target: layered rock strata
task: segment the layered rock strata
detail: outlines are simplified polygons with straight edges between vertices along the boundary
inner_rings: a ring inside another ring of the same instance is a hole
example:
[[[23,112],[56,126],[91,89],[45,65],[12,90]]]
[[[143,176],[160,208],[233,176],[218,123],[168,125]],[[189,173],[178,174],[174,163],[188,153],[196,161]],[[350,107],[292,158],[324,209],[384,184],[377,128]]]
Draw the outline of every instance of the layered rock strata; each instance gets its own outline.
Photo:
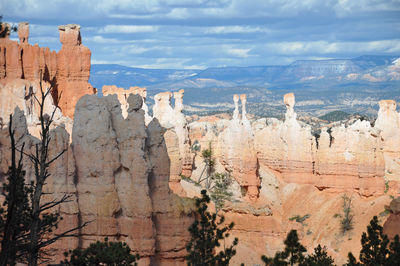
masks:
[[[94,89],[88,82],[90,74],[91,59],[91,53],[89,49],[81,44],[80,26],[75,24],[67,24],[69,25],[59,26],[60,40],[62,44],[62,48],[57,54],[57,73],[56,77],[57,85],[57,96],[60,98],[57,104],[61,109],[64,115],[69,117],[73,117],[76,103],[83,95],[96,93]]]
[[[73,24],[59,27],[60,39],[62,46],[61,50],[57,53],[47,48],[39,47],[37,44],[32,46],[28,43],[29,37],[29,24],[25,22],[19,24],[18,35],[20,42],[10,40],[8,35],[0,39],[0,91],[6,93],[10,90],[7,86],[13,82],[22,82],[17,80],[23,80],[32,83],[29,87],[39,83],[40,78],[49,83],[54,89],[52,94],[54,105],[58,106],[62,111],[64,115],[72,118],[75,106],[79,98],[86,94],[93,94],[94,90],[88,82],[90,73],[90,59],[91,55],[90,50],[81,44],[80,26]],[[4,120],[9,114],[10,109],[5,112],[2,109],[0,115]]]
[[[382,193],[384,188],[384,173],[385,165],[383,157],[382,142],[383,140],[378,129],[374,128],[366,121],[358,121],[347,127],[343,125],[329,129],[329,134],[327,128],[322,128],[320,136],[313,136],[309,126],[302,126],[296,119],[296,114],[293,109],[295,102],[293,94],[286,94],[284,100],[287,110],[284,122],[272,119],[267,120],[267,125],[259,127],[255,134],[255,149],[257,150],[260,167],[265,167],[280,173],[284,181],[288,183],[307,184],[312,184],[321,189],[328,189],[339,190],[354,189],[364,196],[369,196],[375,193]]]

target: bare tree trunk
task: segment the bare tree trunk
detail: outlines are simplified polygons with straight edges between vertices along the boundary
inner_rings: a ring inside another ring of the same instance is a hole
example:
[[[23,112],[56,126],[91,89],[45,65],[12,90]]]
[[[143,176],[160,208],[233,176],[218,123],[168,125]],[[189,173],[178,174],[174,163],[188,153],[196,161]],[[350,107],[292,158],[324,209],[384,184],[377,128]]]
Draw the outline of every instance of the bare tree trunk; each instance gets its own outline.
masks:
[[[36,266],[39,259],[43,259],[41,250],[45,247],[64,237],[69,237],[76,236],[71,233],[86,226],[89,222],[77,226],[60,234],[44,239],[44,236],[51,230],[56,227],[60,218],[60,214],[56,212],[56,213],[47,214],[45,212],[65,202],[69,201],[70,196],[64,195],[61,199],[48,202],[41,204],[42,189],[45,184],[46,180],[50,175],[48,171],[49,166],[65,152],[65,149],[54,157],[50,159],[48,157],[50,138],[50,127],[52,123],[56,109],[54,109],[51,115],[45,114],[44,113],[45,98],[51,95],[51,88],[44,92],[42,86],[42,80],[40,80],[41,99],[34,98],[39,103],[40,111],[39,118],[41,126],[41,136],[40,143],[35,146],[35,154],[28,155],[35,168],[35,182],[33,190],[33,194],[31,199],[32,209],[32,220],[30,228],[29,237],[30,242],[29,245],[28,266]]]
[[[36,266],[39,256],[39,242],[41,222],[40,216],[41,210],[40,200],[41,198],[43,186],[47,177],[49,176],[47,169],[48,168],[47,159],[49,140],[49,136],[48,136],[50,124],[51,120],[45,121],[43,114],[45,101],[46,97],[49,95],[50,91],[49,89],[45,94],[43,91],[42,85],[40,80],[41,97],[42,96],[40,100],[37,100],[39,104],[40,108],[40,114],[39,118],[41,125],[41,141],[40,146],[36,143],[36,158],[32,161],[34,162],[36,182],[35,181],[34,193],[32,199],[32,222],[30,228],[30,249],[28,261],[30,266]]]

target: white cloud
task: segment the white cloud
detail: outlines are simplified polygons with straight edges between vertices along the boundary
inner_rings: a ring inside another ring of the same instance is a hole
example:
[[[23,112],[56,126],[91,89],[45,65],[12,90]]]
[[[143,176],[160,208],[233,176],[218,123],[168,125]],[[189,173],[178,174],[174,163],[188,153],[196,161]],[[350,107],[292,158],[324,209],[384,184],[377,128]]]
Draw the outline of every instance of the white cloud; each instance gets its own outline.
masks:
[[[251,49],[245,49],[233,48],[229,48],[228,50],[227,48],[227,53],[230,55],[238,57],[240,57],[244,58],[249,57],[249,56],[248,52],[249,53]]]
[[[264,32],[268,32],[269,30],[265,28],[250,26],[214,26],[216,27],[211,27],[205,30],[205,33],[216,34],[239,33],[247,33]]]
[[[191,16],[191,15],[187,8],[173,8],[167,15],[166,13],[166,17],[172,19],[181,19],[190,18]]]
[[[204,70],[205,66],[199,65],[190,64],[191,58],[158,58],[156,59],[150,60],[146,60],[147,63],[136,63],[132,66],[143,68],[164,69],[199,69],[203,68]]]
[[[358,1],[350,0],[338,0],[333,7],[336,13],[340,17],[351,16],[357,13],[364,12],[390,11],[400,11],[400,2],[397,0],[378,1],[376,0],[356,0]]]
[[[119,49],[125,54],[132,54],[136,55],[138,54],[142,54],[146,52],[151,50],[160,49],[159,47],[145,47],[133,44],[131,45],[125,46]]]
[[[136,33],[149,32],[153,32],[157,31],[159,27],[158,26],[144,25],[108,25],[99,30],[99,33]]]
[[[85,42],[85,40],[97,43],[104,44],[120,44],[128,42],[126,41],[113,38],[106,38],[102,36],[98,35],[94,35],[96,36],[89,37],[85,37],[84,40]]]
[[[395,40],[385,40],[365,42],[334,42],[322,41],[300,42],[273,42],[265,44],[262,48],[266,51],[273,52],[284,55],[306,55],[313,54],[317,55],[320,54],[350,53],[348,54],[357,53],[400,53],[400,38]]]

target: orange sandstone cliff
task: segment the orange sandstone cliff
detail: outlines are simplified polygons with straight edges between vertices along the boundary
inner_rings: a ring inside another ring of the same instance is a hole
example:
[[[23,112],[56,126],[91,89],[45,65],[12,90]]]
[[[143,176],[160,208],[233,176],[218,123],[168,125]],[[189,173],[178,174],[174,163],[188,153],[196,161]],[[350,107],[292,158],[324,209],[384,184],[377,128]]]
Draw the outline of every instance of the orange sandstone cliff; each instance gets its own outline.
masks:
[[[54,87],[52,103],[60,108],[63,114],[68,117],[73,118],[75,106],[80,97],[86,94],[91,94],[95,93],[93,87],[88,83],[90,72],[90,62],[91,54],[90,50],[81,44],[80,25],[71,24],[59,27],[60,37],[62,48],[58,53],[49,49],[29,44],[29,24],[25,22],[19,24],[18,31],[19,43],[15,41],[10,40],[8,36],[0,39],[0,87],[1,98],[10,97],[19,98],[20,106],[23,110],[21,102],[26,98],[30,99],[30,95],[38,93],[40,76],[42,75],[43,80]],[[12,105],[12,101],[3,100],[1,107],[1,115],[6,116],[13,111]],[[16,95],[6,94],[13,90],[13,87],[18,87],[19,92]],[[25,115],[29,115],[31,110],[24,110]],[[2,116],[3,120],[8,119]]]

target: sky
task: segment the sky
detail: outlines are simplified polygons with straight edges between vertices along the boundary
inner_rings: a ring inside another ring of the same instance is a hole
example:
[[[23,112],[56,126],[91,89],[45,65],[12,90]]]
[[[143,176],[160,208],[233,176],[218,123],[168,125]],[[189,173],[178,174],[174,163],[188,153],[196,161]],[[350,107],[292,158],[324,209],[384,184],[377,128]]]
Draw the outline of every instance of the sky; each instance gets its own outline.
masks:
[[[2,21],[16,23],[24,20],[30,23],[30,43],[48,47],[57,51],[61,48],[57,26],[72,23],[81,25],[82,43],[92,50],[92,63],[117,64],[135,67],[149,68],[202,69],[209,67],[239,66],[280,65],[289,64],[296,60],[331,59],[351,58],[366,54],[387,55],[400,55],[400,0],[159,0],[0,0],[0,15],[4,15]],[[15,32],[12,37],[17,39]]]

